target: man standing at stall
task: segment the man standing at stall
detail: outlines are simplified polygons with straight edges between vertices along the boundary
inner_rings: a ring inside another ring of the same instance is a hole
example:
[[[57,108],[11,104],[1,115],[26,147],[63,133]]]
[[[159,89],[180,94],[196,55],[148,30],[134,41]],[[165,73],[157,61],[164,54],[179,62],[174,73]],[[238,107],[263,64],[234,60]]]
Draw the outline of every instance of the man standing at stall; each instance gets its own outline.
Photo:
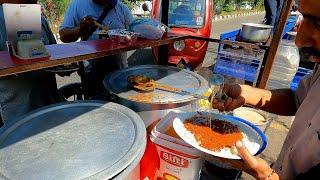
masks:
[[[25,114],[30,111],[41,107],[47,105],[61,101],[60,100],[58,94],[56,82],[54,74],[48,73],[42,70],[38,71],[30,72],[0,78],[0,109],[2,121],[6,123],[7,121]],[[2,5],[4,3],[27,4],[36,4],[38,0],[0,0],[0,51],[3,51],[7,49],[6,46],[7,37],[4,17]],[[47,22],[43,16],[42,18],[42,39],[45,44],[52,44],[56,43],[56,42]]]
[[[258,179],[293,179],[297,178],[306,179],[319,179],[320,175],[320,82],[320,70],[319,66],[320,60],[320,2],[317,0],[300,0],[300,10],[304,17],[304,19],[298,33],[296,40],[296,44],[309,59],[311,61],[316,63],[316,67],[310,76],[302,80],[296,92],[287,89],[267,91],[267,90],[254,88],[246,85],[242,85],[226,86],[225,92],[231,97],[225,102],[221,102],[215,101],[213,106],[222,110],[232,110],[244,104],[247,104],[264,110],[282,115],[295,115],[295,119],[285,141],[281,152],[276,163],[271,167],[263,160],[257,157],[250,155],[241,142],[237,142],[238,151],[244,162],[236,161],[229,161],[234,167],[247,172]]]
[[[133,16],[127,6],[123,4],[120,0],[73,0],[68,8],[59,32],[62,41],[67,43],[76,41],[80,38],[83,40],[91,40],[99,38],[94,33],[97,29],[95,21],[111,29],[127,29],[130,24],[133,20]],[[90,62],[89,68],[87,68],[87,76],[88,80],[89,96],[94,96],[103,92],[104,92],[103,81],[106,74],[115,70],[127,67],[127,56],[126,52],[121,54],[109,56],[99,60],[100,59],[91,60]]]
[[[279,19],[281,11],[283,4],[284,1],[282,0],[264,0],[265,12],[266,12],[265,17],[264,24],[271,25],[271,26],[275,26],[277,25],[276,23]]]

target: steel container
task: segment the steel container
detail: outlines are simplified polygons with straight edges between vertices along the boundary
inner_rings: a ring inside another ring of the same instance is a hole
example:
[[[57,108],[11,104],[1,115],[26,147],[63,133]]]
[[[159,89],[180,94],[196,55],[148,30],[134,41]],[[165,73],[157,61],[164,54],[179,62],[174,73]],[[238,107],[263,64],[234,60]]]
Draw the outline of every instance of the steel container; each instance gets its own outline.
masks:
[[[149,65],[144,65],[138,66],[121,70],[107,75],[104,81],[104,85],[107,90],[114,101],[130,108],[139,114],[148,128],[149,126],[166,115],[171,111],[177,112],[190,111],[197,111],[197,99],[190,95],[169,92],[157,89],[153,92],[155,96],[150,102],[142,102],[138,100],[134,100],[129,97],[141,93],[130,89],[127,83],[127,78],[131,75],[145,75],[155,80],[160,84],[164,84],[190,92],[198,94],[201,94],[208,90],[208,82],[201,76],[191,71],[178,69],[180,68],[167,66]]]
[[[261,115],[266,120],[262,123],[257,123],[253,122],[249,119],[244,118],[242,117],[238,117],[250,122],[255,125],[261,130],[265,133],[267,128],[273,120],[277,119],[277,116],[275,115],[262,110],[257,109],[248,107],[241,107],[236,109],[230,114],[237,117],[236,113],[237,111],[241,111],[245,110],[246,111],[250,111],[255,112]]]
[[[84,102],[65,103],[49,106],[33,112],[19,119],[12,121],[0,130],[0,179],[99,179],[125,179],[134,180],[140,178],[140,167],[139,163],[145,150],[146,144],[146,132],[145,127],[140,117],[133,111],[123,106],[113,103],[109,103],[97,101],[82,101]]]
[[[260,43],[267,42],[267,41],[269,38],[272,31],[273,26],[266,25],[262,24],[248,23],[243,23],[242,25],[241,36],[243,41],[258,43]]]

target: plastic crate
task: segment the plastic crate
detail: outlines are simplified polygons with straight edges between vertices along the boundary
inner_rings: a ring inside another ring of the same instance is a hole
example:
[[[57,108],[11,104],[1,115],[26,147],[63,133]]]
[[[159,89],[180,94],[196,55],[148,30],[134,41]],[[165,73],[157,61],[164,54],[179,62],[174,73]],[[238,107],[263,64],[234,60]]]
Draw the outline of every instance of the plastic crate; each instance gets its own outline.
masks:
[[[229,58],[221,57],[217,58],[217,59],[213,69],[214,73],[216,73],[224,75],[229,76],[248,81],[253,83],[256,81],[259,65],[260,64],[254,61],[252,63],[248,63],[243,61],[237,60],[239,61],[231,60]]]
[[[212,70],[217,73],[248,81],[255,84],[260,70],[261,62],[263,58],[263,52],[256,53],[252,52],[247,52],[240,54],[234,51],[230,52],[228,50],[228,46],[220,44],[218,50],[218,54],[215,65]],[[236,29],[220,34],[220,40],[225,40],[236,41],[238,37],[239,37],[241,33],[241,29]],[[296,20],[296,16],[290,16],[288,20],[284,31],[284,35],[293,29],[295,25]]]
[[[257,82],[256,81],[261,64],[261,60],[263,57],[263,53],[261,52],[256,52],[245,50],[245,49],[229,47],[228,48],[227,46],[222,48],[219,52],[213,69],[214,73],[216,73],[228,76],[247,81],[253,83]]]

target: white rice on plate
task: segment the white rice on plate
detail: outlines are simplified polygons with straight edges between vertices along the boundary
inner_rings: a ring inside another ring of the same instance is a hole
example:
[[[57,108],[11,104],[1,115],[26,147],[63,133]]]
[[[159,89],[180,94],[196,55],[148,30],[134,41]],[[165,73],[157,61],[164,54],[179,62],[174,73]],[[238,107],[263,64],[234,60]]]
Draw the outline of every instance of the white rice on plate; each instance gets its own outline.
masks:
[[[235,147],[231,148],[224,148],[219,151],[213,151],[205,148],[201,146],[199,142],[198,143],[194,135],[190,131],[186,129],[184,125],[184,120],[180,117],[178,117],[174,120],[173,125],[175,130],[180,137],[186,142],[196,148],[206,153],[216,156],[224,158],[233,159],[241,159],[237,154],[236,148]],[[240,125],[236,124],[243,135],[242,143],[243,141],[243,143],[251,154],[253,154],[253,155],[257,153],[260,147],[259,141],[256,136],[252,133],[250,133],[244,126],[244,130]]]

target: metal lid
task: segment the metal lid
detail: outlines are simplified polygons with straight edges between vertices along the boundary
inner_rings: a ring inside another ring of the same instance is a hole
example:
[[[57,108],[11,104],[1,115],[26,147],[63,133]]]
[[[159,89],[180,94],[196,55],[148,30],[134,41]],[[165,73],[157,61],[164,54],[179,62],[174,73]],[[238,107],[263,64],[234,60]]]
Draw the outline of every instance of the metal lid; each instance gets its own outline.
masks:
[[[144,65],[140,66],[136,66],[131,68],[124,69],[113,73],[107,76],[104,80],[104,84],[107,90],[111,93],[115,94],[119,97],[128,100],[136,101],[130,98],[140,93],[130,89],[127,84],[127,80],[128,76],[133,75],[145,75],[153,79],[158,83],[167,85],[172,87],[181,89],[192,93],[201,94],[208,90],[208,82],[201,76],[191,71],[178,69],[180,68],[167,66],[148,65]],[[189,102],[196,99],[193,96],[184,94],[174,93],[156,89],[153,93],[150,101],[141,102],[141,103],[152,104],[163,104],[182,103]],[[143,93],[147,96],[149,94]]]
[[[104,104],[100,102],[90,101],[86,101],[68,104],[59,104],[47,107],[29,114],[12,125],[0,130],[0,178],[17,179],[110,179],[123,171],[140,156],[144,152],[146,144],[146,131],[142,120],[135,112],[123,106],[112,103],[108,103]]]

